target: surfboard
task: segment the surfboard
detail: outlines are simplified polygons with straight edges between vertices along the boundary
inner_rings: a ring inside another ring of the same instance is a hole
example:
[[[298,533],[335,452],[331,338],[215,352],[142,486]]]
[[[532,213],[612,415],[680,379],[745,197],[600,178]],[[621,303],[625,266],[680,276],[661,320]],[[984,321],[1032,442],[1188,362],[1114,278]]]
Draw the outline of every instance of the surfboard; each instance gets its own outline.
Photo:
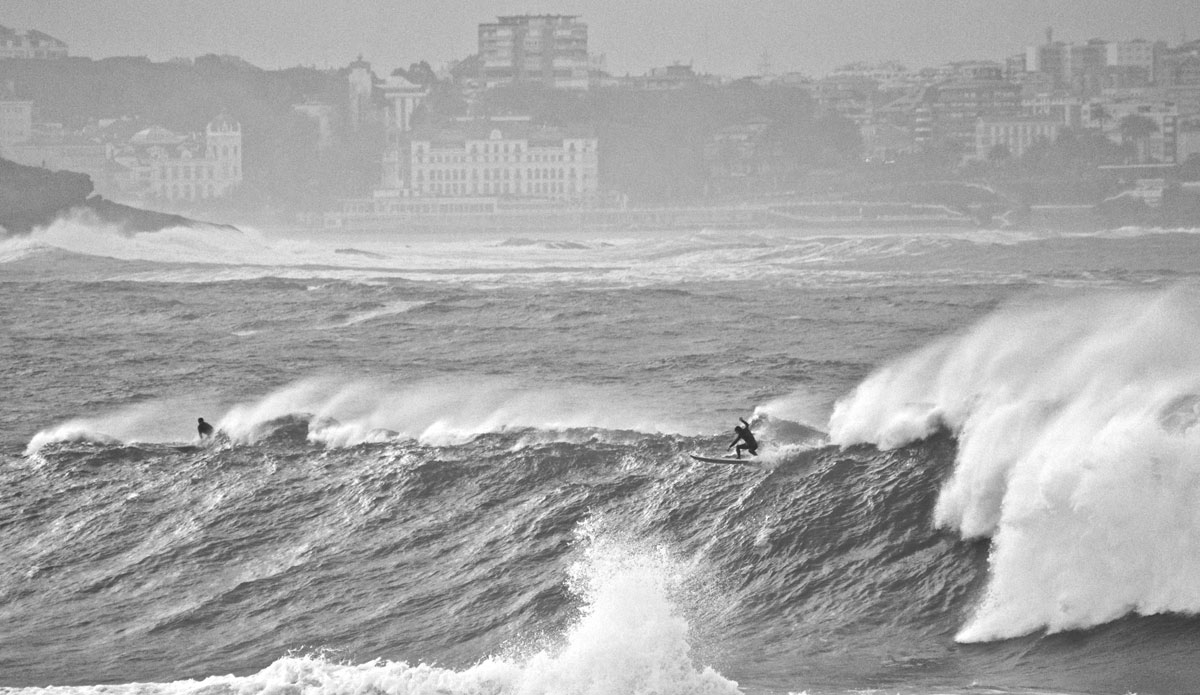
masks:
[[[734,465],[753,465],[757,463],[756,459],[749,458],[715,457],[704,456],[692,453],[688,455],[695,460],[707,463]]]

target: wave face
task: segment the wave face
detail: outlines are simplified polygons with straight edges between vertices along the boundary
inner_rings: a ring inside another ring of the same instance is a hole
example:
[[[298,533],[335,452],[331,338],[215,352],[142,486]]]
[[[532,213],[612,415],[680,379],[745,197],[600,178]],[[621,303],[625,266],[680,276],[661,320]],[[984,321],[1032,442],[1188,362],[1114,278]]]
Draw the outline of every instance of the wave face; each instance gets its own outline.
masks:
[[[97,660],[83,677],[99,683],[134,671],[150,681],[242,669],[315,644],[333,652],[277,662],[254,678],[349,677],[435,681],[450,692],[473,692],[482,681],[508,692],[734,692],[734,682],[701,664],[734,664],[746,653],[769,668],[787,668],[797,643],[825,641],[828,629],[858,632],[857,651],[892,650],[892,629],[910,634],[918,645],[947,627],[927,624],[948,591],[964,595],[973,580],[973,548],[929,536],[921,515],[929,494],[920,454],[845,457],[834,449],[800,449],[774,459],[768,470],[740,471],[689,462],[683,452],[718,446],[721,440],[600,430],[549,432],[523,428],[438,447],[407,439],[340,449],[312,448],[307,420],[292,416],[264,425],[256,444],[179,445],[72,442],[45,445],[22,466],[23,512],[32,517],[5,541],[16,553],[6,590],[6,610],[23,617],[4,650],[2,670],[21,681],[61,675],[62,661],[74,648],[122,657]],[[934,583],[924,602],[876,593],[892,582]],[[349,657],[355,664],[410,653],[438,667],[384,663],[339,670],[336,661]],[[56,647],[36,638],[70,627],[73,639]],[[876,567],[855,583],[837,580],[865,564]],[[893,613],[887,630],[873,624],[880,609]],[[761,422],[762,433],[788,427]],[[926,452],[935,460],[945,441]],[[891,553],[910,560],[882,562]],[[792,633],[786,649],[776,638]]]
[[[0,246],[0,473],[0,689],[24,695],[55,693],[593,693],[978,692],[1181,692],[1200,682],[1195,595],[1196,420],[1200,415],[1199,235],[1187,230],[1068,236],[868,230],[840,234],[712,231],[609,238],[281,238],[227,229],[127,236],[68,220]],[[738,416],[751,420],[763,451],[752,467],[701,464],[686,454],[725,452]],[[213,441],[197,440],[196,416],[218,426]]]

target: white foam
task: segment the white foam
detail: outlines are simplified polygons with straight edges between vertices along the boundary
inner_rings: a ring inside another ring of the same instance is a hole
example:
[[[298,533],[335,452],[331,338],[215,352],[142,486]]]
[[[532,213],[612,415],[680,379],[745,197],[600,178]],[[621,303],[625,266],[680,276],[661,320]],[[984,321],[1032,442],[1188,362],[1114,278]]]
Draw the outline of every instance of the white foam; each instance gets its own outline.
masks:
[[[530,389],[508,379],[464,374],[456,378],[435,379],[406,384],[328,377],[304,379],[259,399],[234,406],[219,420],[219,428],[236,441],[251,442],[259,436],[263,425],[275,419],[295,414],[312,414],[309,439],[328,446],[348,446],[395,437],[414,439],[433,445],[459,443],[481,433],[521,427],[556,430],[590,427],[647,432],[694,433],[694,429],[678,421],[654,404],[632,402],[627,394],[590,386],[563,386],[552,388]],[[609,404],[622,401],[622,409],[613,409]]]
[[[824,285],[831,280],[875,283],[875,273],[854,273],[856,263],[936,252],[951,243],[1020,244],[1037,237],[1018,232],[966,233],[960,230],[907,228],[804,230],[734,230],[696,234],[673,231],[645,232],[629,238],[577,235],[564,240],[523,245],[498,244],[493,236],[457,237],[379,236],[350,243],[343,236],[308,234],[302,239],[263,235],[252,229],[199,225],[132,234],[96,220],[93,214],[78,211],[34,232],[26,241],[0,244],[0,261],[22,258],[32,252],[29,243],[85,255],[165,264],[161,267],[129,269],[121,280],[185,283],[242,280],[268,276],[303,279],[319,277],[370,283],[387,276],[434,282],[468,282],[479,285],[506,284],[599,283],[608,286],[635,286],[691,280],[736,281],[783,279],[802,285]]]
[[[51,250],[53,247],[39,240],[26,236],[17,236],[6,238],[0,238],[0,264],[14,262]]]
[[[41,692],[120,695],[182,695],[199,692],[241,694],[270,693],[418,695],[621,695],[648,693],[663,695],[739,695],[738,685],[710,667],[694,664],[689,625],[678,600],[687,591],[699,568],[674,559],[667,549],[599,531],[599,523],[587,523],[579,531],[583,555],[572,567],[568,585],[584,602],[579,618],[555,647],[535,648],[527,655],[493,656],[460,671],[431,665],[378,660],[360,664],[339,663],[322,656],[287,656],[258,673],[246,677],[216,676],[204,680],[25,690],[26,695]]]
[[[399,300],[375,309],[354,314],[343,321],[332,325],[318,327],[326,330],[340,328],[344,328],[371,321],[380,318],[402,314],[429,304],[429,302]]]
[[[1164,291],[1081,296],[1006,308],[958,336],[943,339],[876,372],[836,406],[830,421],[831,440],[843,446],[867,441],[885,448],[901,446],[947,427],[959,437],[955,470],[940,492],[935,514],[938,526],[955,529],[965,538],[992,537],[987,595],[957,639],[975,641],[1012,637],[1041,629],[1056,631],[1097,625],[1129,613],[1200,612],[1200,428],[1195,427],[1195,394],[1200,393],[1200,299],[1194,289]]]

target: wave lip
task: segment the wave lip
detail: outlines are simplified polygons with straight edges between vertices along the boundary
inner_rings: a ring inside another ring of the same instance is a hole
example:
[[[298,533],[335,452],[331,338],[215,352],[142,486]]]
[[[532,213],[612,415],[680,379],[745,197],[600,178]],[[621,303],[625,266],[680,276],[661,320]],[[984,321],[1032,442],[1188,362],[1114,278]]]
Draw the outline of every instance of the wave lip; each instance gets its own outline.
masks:
[[[257,400],[232,407],[220,420],[218,427],[234,441],[248,443],[259,438],[262,424],[298,413],[312,413],[307,440],[332,447],[344,447],[396,438],[407,438],[434,445],[460,443],[476,435],[510,428],[531,427],[552,430],[593,427],[650,432],[673,431],[682,432],[688,429],[657,415],[647,415],[652,406],[627,408],[627,412],[613,412],[604,405],[611,401],[611,394],[589,387],[547,390],[526,388],[507,380],[494,378],[430,380],[401,385],[323,377],[300,380]]]
[[[245,445],[280,439],[305,441],[334,449],[407,438],[431,446],[463,443],[478,435],[528,427],[553,432],[596,429],[650,433],[696,434],[696,428],[674,419],[657,403],[630,403],[626,394],[586,385],[552,388],[530,388],[511,380],[492,377],[431,379],[401,385],[373,380],[323,376],[298,380],[263,396],[229,406],[219,406],[214,399],[194,396],[157,399],[92,417],[74,419],[40,431],[29,441],[24,454],[29,457],[48,444],[87,440],[99,444],[196,442],[194,412],[205,416],[230,443]],[[626,400],[623,408],[615,411],[607,404]]]
[[[1127,614],[1192,613],[1200,611],[1200,497],[1200,430],[1186,412],[1200,390],[1200,304],[1194,290],[1179,289],[1156,293],[1108,294],[1006,308],[959,335],[944,339],[877,371],[837,405],[830,420],[831,441],[844,446],[863,442],[893,449],[947,428],[959,441],[955,470],[940,492],[934,515],[938,527],[956,529],[963,538],[991,537],[990,575],[984,598],[956,639],[971,642],[1009,638],[1041,630],[1052,632],[1096,626]]]

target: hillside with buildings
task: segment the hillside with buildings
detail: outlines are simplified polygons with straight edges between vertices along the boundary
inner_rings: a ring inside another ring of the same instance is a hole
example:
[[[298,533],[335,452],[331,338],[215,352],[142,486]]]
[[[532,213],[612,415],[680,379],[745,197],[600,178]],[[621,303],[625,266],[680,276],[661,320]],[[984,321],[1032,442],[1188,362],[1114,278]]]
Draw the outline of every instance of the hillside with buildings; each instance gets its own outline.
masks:
[[[1200,190],[1200,42],[1110,41],[1062,42],[1048,31],[1044,42],[1001,60],[976,60],[914,70],[894,63],[848,65],[822,77],[774,73],[739,77],[699,74],[683,63],[659,67],[639,76],[613,77],[589,50],[587,22],[572,15],[515,15],[477,24],[478,53],[436,70],[425,62],[380,72],[361,58],[337,69],[263,70],[234,57],[211,55],[156,64],[141,58],[71,58],[64,43],[43,34],[0,29],[0,156],[29,165],[88,174],[99,193],[114,200],[174,212],[285,223],[381,226],[432,215],[529,215],[557,210],[762,206],[770,212],[746,223],[794,223],[805,219],[803,204],[828,213],[834,203],[941,205],[955,217],[983,224],[1011,224],[1035,218],[1040,209],[1087,209],[1091,219],[1178,220]]]

